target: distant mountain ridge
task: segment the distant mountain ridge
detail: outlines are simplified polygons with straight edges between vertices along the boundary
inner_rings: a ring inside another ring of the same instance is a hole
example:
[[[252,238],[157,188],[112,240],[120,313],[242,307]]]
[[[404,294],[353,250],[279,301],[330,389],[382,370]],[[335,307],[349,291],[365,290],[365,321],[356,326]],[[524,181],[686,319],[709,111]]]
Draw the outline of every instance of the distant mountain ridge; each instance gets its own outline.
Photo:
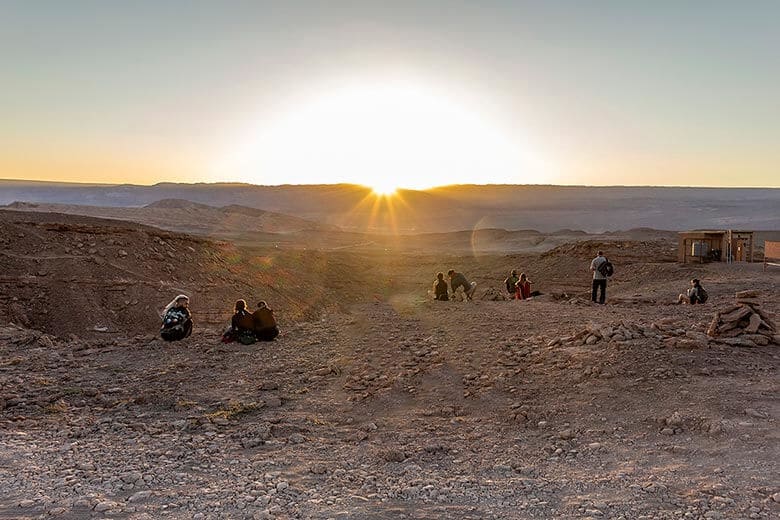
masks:
[[[141,207],[116,207],[50,203],[14,202],[4,207],[15,210],[58,213],[96,217],[135,222],[169,230],[219,237],[232,237],[254,233],[294,233],[306,231],[338,231],[338,228],[298,217],[237,205],[232,205],[219,208],[182,199],[163,199]]]
[[[600,232],[640,228],[679,230],[698,228],[720,228],[766,230],[780,230],[780,188],[589,187],[575,186],[503,185],[456,185],[423,191],[403,190],[390,199],[376,198],[368,188],[350,184],[258,186],[247,184],[185,184],[163,183],[152,186],[73,184],[0,180],[0,205],[15,201],[137,208],[176,199],[223,209],[237,206],[286,215],[354,231],[423,233],[490,228],[515,229],[533,229],[545,232],[566,229]],[[231,209],[227,212],[249,214],[247,209]]]

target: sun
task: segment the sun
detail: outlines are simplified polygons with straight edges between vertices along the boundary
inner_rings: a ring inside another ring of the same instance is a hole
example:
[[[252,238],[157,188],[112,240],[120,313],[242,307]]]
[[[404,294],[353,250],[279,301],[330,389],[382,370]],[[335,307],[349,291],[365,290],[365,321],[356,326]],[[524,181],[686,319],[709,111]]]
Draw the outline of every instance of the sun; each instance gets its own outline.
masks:
[[[530,166],[530,146],[513,130],[494,117],[487,104],[470,97],[460,97],[450,85],[436,88],[409,81],[385,81],[373,83],[344,84],[315,89],[276,109],[273,113],[256,117],[259,122],[227,155],[227,163],[219,165],[220,179],[228,178],[259,184],[323,184],[348,183],[368,186],[379,195],[391,195],[399,189],[426,189],[441,185],[475,183],[543,183],[540,173]]]
[[[388,180],[382,180],[378,179],[370,182],[367,185],[372,191],[375,195],[382,196],[386,197],[394,195],[398,191],[399,187],[392,182]]]

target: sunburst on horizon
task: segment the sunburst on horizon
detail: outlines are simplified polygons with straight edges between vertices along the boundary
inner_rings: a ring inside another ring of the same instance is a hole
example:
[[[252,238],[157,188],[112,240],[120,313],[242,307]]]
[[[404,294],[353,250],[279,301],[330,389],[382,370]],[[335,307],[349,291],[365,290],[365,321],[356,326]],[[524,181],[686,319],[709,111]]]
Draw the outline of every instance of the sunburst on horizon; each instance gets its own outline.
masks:
[[[276,115],[261,117],[254,128],[249,128],[226,155],[218,171],[260,184],[276,184],[268,180],[284,179],[284,184],[315,184],[352,183],[370,187],[378,195],[391,196],[400,189],[423,190],[445,185],[487,182],[496,183],[541,183],[546,180],[527,140],[509,127],[478,98],[461,95],[451,85],[434,87],[413,81],[390,80],[326,86],[277,108]]]

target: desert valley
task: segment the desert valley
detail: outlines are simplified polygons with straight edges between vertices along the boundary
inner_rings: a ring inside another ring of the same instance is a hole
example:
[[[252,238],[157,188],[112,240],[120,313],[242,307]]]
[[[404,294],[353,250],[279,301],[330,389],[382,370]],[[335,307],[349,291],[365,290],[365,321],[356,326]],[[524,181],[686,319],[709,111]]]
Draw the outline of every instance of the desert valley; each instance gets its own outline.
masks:
[[[779,470],[780,267],[762,267],[764,240],[779,240],[778,190],[754,190],[751,216],[719,193],[699,206],[717,209],[712,228],[731,222],[756,231],[756,262],[685,264],[677,263],[677,230],[664,215],[654,222],[633,198],[602,209],[598,194],[573,208],[569,201],[534,210],[557,227],[534,230],[509,202],[491,206],[479,201],[479,190],[456,201],[408,193],[416,222],[379,210],[371,227],[334,202],[340,213],[316,214],[306,204],[249,208],[241,200],[193,201],[162,189],[158,199],[118,205],[63,196],[14,198],[0,212],[0,518],[570,518],[651,519],[776,518],[780,509]],[[250,345],[219,342],[237,298],[266,299],[276,312],[282,334],[275,342]],[[160,309],[177,293],[189,294],[196,331],[184,341],[166,344],[158,335]],[[474,301],[433,302],[428,293],[437,271],[459,270],[478,283]],[[604,307],[590,302],[590,261],[601,248],[616,266]],[[525,271],[542,295],[525,301],[504,300],[503,280],[511,269]],[[676,305],[677,296],[693,277],[701,279],[711,298],[705,305]],[[652,194],[646,204],[681,208],[672,196],[655,203]],[[623,226],[644,219],[645,227]]]

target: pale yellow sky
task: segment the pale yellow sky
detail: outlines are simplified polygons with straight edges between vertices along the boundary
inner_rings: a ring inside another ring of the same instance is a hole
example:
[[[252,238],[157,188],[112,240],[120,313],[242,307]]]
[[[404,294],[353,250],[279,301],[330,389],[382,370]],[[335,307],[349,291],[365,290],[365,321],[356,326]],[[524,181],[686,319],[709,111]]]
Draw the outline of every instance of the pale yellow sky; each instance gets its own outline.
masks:
[[[754,2],[749,7],[733,2],[682,3],[672,2],[630,3],[608,0],[595,5],[568,1],[451,3],[442,0],[383,2],[271,2],[200,4],[174,0],[163,4],[155,2],[70,4],[12,1],[5,4],[0,22],[0,178],[61,181],[148,184],[160,182],[245,182],[264,184],[353,182],[417,187],[453,183],[494,183],[586,185],[780,186],[780,102],[779,30],[780,2]]]

